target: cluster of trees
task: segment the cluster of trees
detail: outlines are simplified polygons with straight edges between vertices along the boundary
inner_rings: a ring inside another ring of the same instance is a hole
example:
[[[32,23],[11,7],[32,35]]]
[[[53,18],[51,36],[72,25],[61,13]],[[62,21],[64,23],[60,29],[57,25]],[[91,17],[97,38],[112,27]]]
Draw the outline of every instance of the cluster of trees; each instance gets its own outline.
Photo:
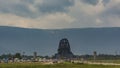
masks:
[[[26,55],[19,53],[12,54],[10,53],[8,54],[4,54],[0,55],[0,59],[7,59],[5,58],[9,59],[13,59],[15,58],[22,59],[29,59],[34,58],[34,55],[30,56],[32,55]],[[53,57],[47,56],[36,56],[36,57],[49,59]]]
[[[96,55],[96,60],[120,60],[120,55],[115,55],[103,54],[98,54],[100,55]],[[79,58],[83,58],[87,60],[94,60],[94,55],[82,55],[80,56],[79,57]]]
[[[2,54],[0,57],[0,59],[9,58],[10,59],[17,58],[21,59],[22,57],[23,56],[19,53],[12,54],[8,53],[10,54]]]
[[[20,54],[22,53],[16,53],[14,54],[2,54],[0,57],[0,59],[9,58],[7,59],[19,58],[20,59],[25,58],[29,59],[34,57],[33,56],[23,55]],[[96,60],[116,60],[120,59],[120,55],[114,55],[102,54],[98,54],[100,55],[96,55]],[[86,60],[94,60],[94,55],[75,55],[74,58],[82,59],[80,58],[82,58]],[[37,57],[50,59],[51,58],[56,58],[54,56],[50,57],[51,56],[37,56]]]

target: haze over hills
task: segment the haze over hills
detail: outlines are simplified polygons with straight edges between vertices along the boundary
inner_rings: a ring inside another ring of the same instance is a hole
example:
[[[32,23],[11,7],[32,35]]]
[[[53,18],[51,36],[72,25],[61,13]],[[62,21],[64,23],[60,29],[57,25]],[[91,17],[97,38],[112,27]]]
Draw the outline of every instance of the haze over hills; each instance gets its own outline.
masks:
[[[120,51],[120,28],[115,27],[113,28],[86,28],[64,29],[31,29],[23,28],[11,27],[1,26],[0,29],[0,54],[7,53],[25,52],[25,54],[27,54],[32,55],[35,50],[38,54],[39,55],[54,55],[57,51],[57,50],[59,43],[60,40],[65,37],[66,38],[68,38],[73,53],[78,55],[85,54],[92,54],[93,51],[97,51],[98,53],[109,54],[115,54],[116,50],[119,55]]]

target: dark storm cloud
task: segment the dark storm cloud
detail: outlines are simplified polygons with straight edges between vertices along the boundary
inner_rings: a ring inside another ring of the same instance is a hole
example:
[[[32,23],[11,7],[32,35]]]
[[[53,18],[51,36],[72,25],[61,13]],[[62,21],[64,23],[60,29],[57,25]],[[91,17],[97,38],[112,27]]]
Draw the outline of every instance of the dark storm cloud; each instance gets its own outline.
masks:
[[[20,0],[23,1],[25,3],[29,3],[33,4],[34,2],[34,0]]]
[[[12,9],[16,11],[12,11],[12,12],[10,11],[12,13],[20,16],[28,16],[32,14],[31,10],[28,7],[27,5],[24,5],[24,4],[21,5],[21,4],[17,4],[13,6]],[[8,10],[9,11],[9,10]]]
[[[24,1],[26,0],[21,0],[21,2],[17,2],[18,0],[15,2],[13,1],[15,0],[11,0],[14,2],[1,1],[0,6],[0,13],[14,14],[15,15],[25,17],[32,17],[33,15],[33,13],[29,8],[28,4],[25,3],[31,3],[32,3],[32,1],[30,2],[31,1],[29,0],[28,0]],[[28,2],[28,1],[29,1],[29,2]]]
[[[57,12],[62,12],[66,11],[66,7],[72,6],[74,3],[74,1],[72,0],[43,0],[43,3],[39,5],[38,4],[39,10],[42,12],[46,12],[44,13],[48,12],[46,13]]]
[[[39,2],[35,3],[35,0],[13,0],[9,1],[9,0],[4,1],[6,0],[1,0],[0,3],[0,13],[7,13],[14,14],[18,16],[26,17],[35,18],[41,15],[41,14],[44,15],[45,13],[58,12],[65,12],[67,9],[66,8],[73,5],[74,3],[74,1],[72,0],[43,0],[42,3],[38,3],[42,1],[37,1]],[[33,9],[30,8],[31,5]],[[35,9],[37,10],[32,10]]]
[[[99,1],[100,0],[81,0],[82,2],[93,5],[97,5]]]
[[[102,2],[104,5],[105,7],[107,3],[108,4],[111,0],[104,0]]]
[[[101,15],[105,17],[108,16],[113,16],[120,17],[120,6],[119,8],[120,4],[120,3],[118,4],[117,4],[113,6],[112,6],[104,11]]]

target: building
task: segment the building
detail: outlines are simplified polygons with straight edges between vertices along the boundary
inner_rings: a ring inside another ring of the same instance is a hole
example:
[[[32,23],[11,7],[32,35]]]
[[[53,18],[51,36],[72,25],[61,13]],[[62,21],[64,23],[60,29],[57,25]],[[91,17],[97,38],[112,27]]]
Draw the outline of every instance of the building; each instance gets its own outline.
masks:
[[[73,58],[74,55],[73,54],[71,51],[70,45],[68,39],[66,38],[64,38],[60,40],[58,49],[58,53],[56,54],[55,55],[56,58],[61,59],[68,59]]]

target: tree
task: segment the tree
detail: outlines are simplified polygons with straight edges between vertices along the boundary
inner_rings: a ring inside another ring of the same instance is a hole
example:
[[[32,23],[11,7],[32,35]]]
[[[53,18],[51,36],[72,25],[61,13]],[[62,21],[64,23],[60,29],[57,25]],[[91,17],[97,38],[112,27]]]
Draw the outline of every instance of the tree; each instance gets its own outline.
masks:
[[[14,58],[18,58],[21,59],[22,57],[20,53],[16,53],[14,56]]]

